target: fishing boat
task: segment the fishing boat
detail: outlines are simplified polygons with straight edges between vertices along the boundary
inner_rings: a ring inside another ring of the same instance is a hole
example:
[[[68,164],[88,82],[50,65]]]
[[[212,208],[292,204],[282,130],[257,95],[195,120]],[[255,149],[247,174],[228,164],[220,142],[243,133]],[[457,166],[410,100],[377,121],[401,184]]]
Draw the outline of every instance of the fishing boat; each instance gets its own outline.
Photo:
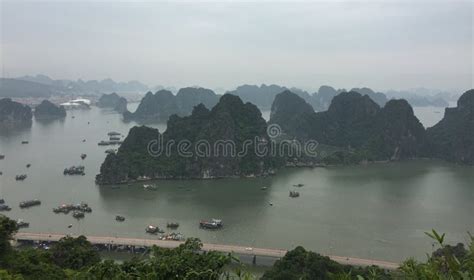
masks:
[[[84,160],[87,156],[87,154],[81,154],[80,158],[81,156],[81,160],[82,158]]]
[[[157,190],[157,186],[152,184],[144,184],[143,187],[145,190]]]
[[[125,217],[120,215],[116,215],[115,219],[117,219],[115,220],[121,222],[125,221]]]
[[[167,228],[170,228],[175,229],[179,227],[179,223],[175,222],[168,222],[167,224]]]
[[[148,233],[153,234],[157,234],[159,230],[160,229],[156,226],[150,225],[148,225],[145,230]]]
[[[25,228],[29,227],[29,223],[22,220],[23,219],[18,219],[16,222],[18,228]]]
[[[200,223],[199,222],[201,228],[210,229],[218,229],[223,227],[223,225],[222,220],[218,219],[212,219],[210,220],[201,220]]]
[[[32,167],[31,166],[31,164],[29,162],[26,166],[26,168]]]
[[[73,166],[69,168],[65,168],[63,172],[64,175],[85,175],[84,169],[86,168],[83,166]]]
[[[302,187],[305,185],[300,183],[299,184],[295,184],[292,186],[297,187]]]
[[[17,175],[15,176],[15,180],[20,181],[22,181],[26,179],[27,177],[27,175],[25,174],[20,174],[22,175]]]
[[[113,131],[111,132],[110,133],[109,131],[108,136],[116,136],[121,135],[121,133]]]
[[[73,215],[73,217],[77,219],[84,218],[85,215],[84,212],[80,212],[82,211],[75,210],[72,215]]]
[[[30,142],[28,141],[22,141],[21,144],[28,144]]]
[[[34,200],[29,200],[20,202],[19,205],[20,208],[29,208],[29,207],[41,205],[41,201],[37,199],[32,199]]]
[[[11,209],[12,208],[7,205],[5,204],[0,204],[0,211],[10,211]]]
[[[295,191],[290,191],[289,196],[293,198],[299,197],[300,196],[299,192]]]
[[[0,155],[0,160],[3,160],[5,157],[5,155],[1,154]]]

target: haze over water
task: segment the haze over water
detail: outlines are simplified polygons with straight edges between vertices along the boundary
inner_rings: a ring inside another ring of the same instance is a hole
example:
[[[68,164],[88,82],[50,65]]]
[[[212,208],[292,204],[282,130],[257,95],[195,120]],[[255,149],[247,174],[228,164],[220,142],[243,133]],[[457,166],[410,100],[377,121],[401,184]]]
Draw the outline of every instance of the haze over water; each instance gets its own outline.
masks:
[[[300,245],[320,253],[397,261],[413,256],[423,259],[425,252],[431,252],[431,241],[423,233],[433,228],[446,233],[448,241],[465,243],[468,231],[474,232],[473,216],[474,210],[473,168],[437,161],[417,161],[361,166],[289,169],[280,170],[275,177],[247,179],[157,181],[158,191],[145,191],[141,184],[121,185],[118,189],[111,186],[95,186],[94,179],[105,157],[105,150],[111,148],[97,145],[100,140],[106,140],[108,131],[117,131],[126,135],[134,123],[123,123],[119,114],[94,107],[88,111],[69,111],[66,120],[45,123],[34,121],[31,129],[0,132],[0,153],[7,157],[0,161],[0,195],[13,210],[3,213],[15,219],[21,218],[30,223],[30,227],[21,231],[155,238],[145,233],[145,227],[150,223],[165,228],[167,220],[180,222],[179,231],[187,237],[199,237],[205,242],[214,243],[237,244],[246,246],[290,249]],[[63,203],[78,203],[82,201],[88,203],[94,211],[81,220],[75,220],[71,215],[54,214],[51,209]],[[208,218],[222,218],[225,225],[221,231],[200,230],[197,221]],[[63,168],[81,164],[85,166],[86,176],[63,176]],[[24,209],[17,207],[20,201],[37,198],[42,201],[41,206]],[[306,185],[297,191],[302,195],[298,198],[287,197],[289,190],[298,182]],[[441,114],[418,115],[423,123],[436,122],[435,117]],[[25,181],[15,181],[15,175],[25,173],[29,176]],[[126,221],[120,224],[114,220],[117,214],[125,215]],[[154,126],[164,132],[166,123]],[[80,159],[81,152],[87,154],[85,161]],[[28,140],[30,144],[22,145],[22,140]],[[415,108],[415,113],[424,112]],[[33,165],[26,169],[28,163]]]

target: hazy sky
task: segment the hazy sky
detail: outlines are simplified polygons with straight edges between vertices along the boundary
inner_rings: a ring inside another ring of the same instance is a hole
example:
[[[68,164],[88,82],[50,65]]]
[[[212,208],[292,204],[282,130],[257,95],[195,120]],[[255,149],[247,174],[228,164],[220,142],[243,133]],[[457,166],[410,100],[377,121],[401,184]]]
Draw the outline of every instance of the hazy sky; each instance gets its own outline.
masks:
[[[326,84],[341,88],[367,86],[379,89],[421,87],[464,90],[473,87],[473,1],[375,1],[261,2],[149,2],[73,1],[33,2],[1,0],[1,56],[2,76],[12,77],[42,73],[57,79],[103,79],[109,77],[115,80],[139,80],[151,85],[179,86],[199,85],[212,88],[221,87],[229,89],[243,83],[255,84],[274,83],[311,89]]]

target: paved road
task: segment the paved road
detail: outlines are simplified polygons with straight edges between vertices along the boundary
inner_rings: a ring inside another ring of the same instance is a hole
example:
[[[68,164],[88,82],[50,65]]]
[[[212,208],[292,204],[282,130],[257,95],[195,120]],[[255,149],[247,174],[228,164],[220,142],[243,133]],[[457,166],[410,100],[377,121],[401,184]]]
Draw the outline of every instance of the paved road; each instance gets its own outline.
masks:
[[[113,244],[118,245],[141,246],[150,247],[154,245],[164,248],[175,248],[184,242],[176,241],[167,241],[155,239],[143,239],[120,237],[94,236],[87,236],[88,241],[94,244]],[[204,243],[202,249],[205,251],[217,251],[225,253],[233,253],[241,255],[252,255],[279,258],[283,257],[286,254],[287,250],[260,248],[253,248],[241,246]],[[357,266],[365,266],[376,265],[382,268],[392,270],[398,268],[399,264],[390,262],[375,260],[337,256],[328,256],[333,260],[342,264]],[[66,236],[63,234],[34,233],[18,233],[14,236],[16,240],[45,241],[57,241]]]

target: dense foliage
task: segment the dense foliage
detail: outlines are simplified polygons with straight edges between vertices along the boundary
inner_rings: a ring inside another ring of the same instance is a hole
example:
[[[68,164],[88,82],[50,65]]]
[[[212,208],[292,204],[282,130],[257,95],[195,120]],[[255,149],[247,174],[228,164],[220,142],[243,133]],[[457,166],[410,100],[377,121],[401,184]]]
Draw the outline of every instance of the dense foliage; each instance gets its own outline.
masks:
[[[100,173],[97,177],[97,182],[102,184],[126,182],[140,177],[153,178],[213,178],[237,176],[265,175],[280,163],[276,159],[271,157],[269,153],[260,156],[255,153],[255,145],[267,145],[257,142],[266,137],[266,123],[257,107],[249,103],[244,104],[238,97],[228,94],[221,97],[218,104],[209,111],[204,105],[200,104],[194,108],[192,114],[186,117],[181,117],[174,115],[169,118],[166,131],[161,136],[158,130],[144,126],[132,128],[116,154],[108,155],[101,167]],[[152,152],[162,148],[162,153],[153,157],[150,153],[150,147]],[[180,148],[179,143],[187,143],[188,149]]]
[[[61,106],[57,106],[49,101],[47,100],[43,100],[39,105],[35,107],[34,115],[36,119],[49,119],[62,118],[66,117],[66,110]]]
[[[30,126],[32,122],[32,111],[30,107],[17,102],[13,101],[9,98],[0,99],[0,128],[6,128],[20,126]]]
[[[315,113],[308,108],[309,104],[295,94],[288,91],[277,95],[273,104],[270,122],[280,125],[289,136],[302,140],[312,139],[324,144],[342,148],[335,154],[328,154],[324,160],[327,163],[355,163],[365,160],[384,160],[410,158],[422,154],[426,140],[426,134],[424,128],[414,114],[410,105],[404,100],[389,100],[382,109],[367,95],[363,96],[356,92],[344,92],[334,97],[328,111]]]
[[[458,101],[457,107],[453,108],[446,108],[444,118],[437,124],[433,127],[428,129],[427,132],[430,143],[430,149],[433,156],[448,160],[472,165],[474,162],[474,89],[471,89],[463,94]]]

